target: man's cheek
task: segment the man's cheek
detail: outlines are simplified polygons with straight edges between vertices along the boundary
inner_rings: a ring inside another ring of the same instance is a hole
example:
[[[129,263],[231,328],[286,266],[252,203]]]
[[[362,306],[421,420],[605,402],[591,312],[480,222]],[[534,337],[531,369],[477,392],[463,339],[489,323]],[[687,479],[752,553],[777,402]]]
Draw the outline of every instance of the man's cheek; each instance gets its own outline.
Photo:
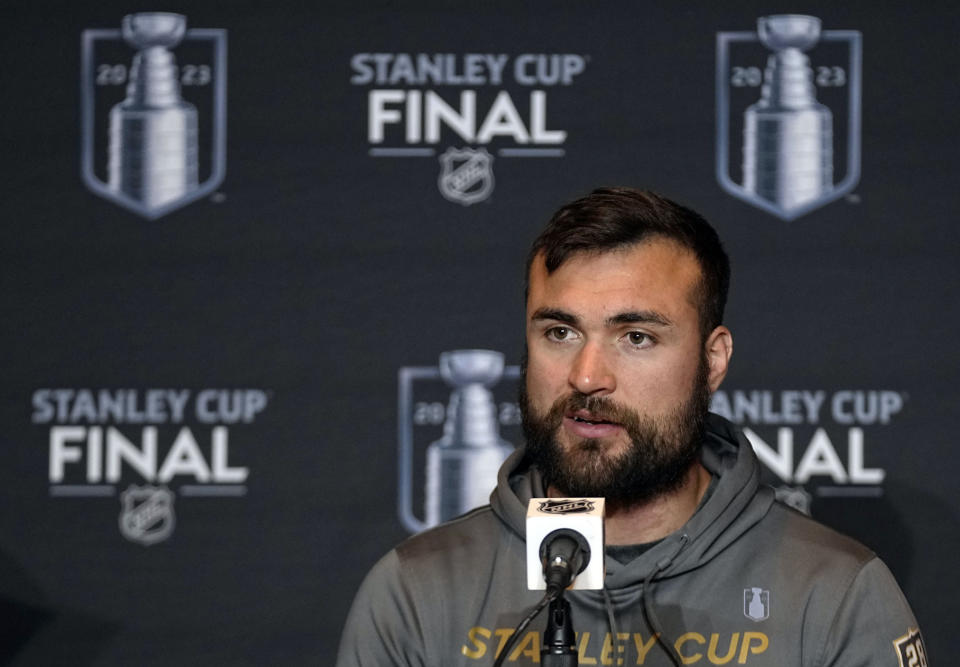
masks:
[[[547,414],[555,402],[562,395],[562,386],[555,386],[556,382],[547,374],[534,370],[528,371],[527,386],[527,391],[531,404],[539,415],[543,416]]]

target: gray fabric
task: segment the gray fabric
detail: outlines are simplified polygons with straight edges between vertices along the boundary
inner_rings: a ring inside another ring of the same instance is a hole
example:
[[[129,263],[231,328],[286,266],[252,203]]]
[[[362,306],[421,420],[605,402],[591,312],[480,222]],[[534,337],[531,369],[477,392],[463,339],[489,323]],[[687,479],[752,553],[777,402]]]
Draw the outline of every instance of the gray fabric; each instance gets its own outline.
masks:
[[[663,640],[675,646],[688,663],[792,666],[899,665],[896,642],[918,626],[910,609],[887,567],[867,548],[774,501],[773,491],[758,484],[759,465],[746,439],[728,422],[712,414],[702,456],[704,464],[718,479],[714,492],[683,527],[627,564],[606,558],[608,601],[600,591],[568,592],[582,664],[666,665],[673,664],[655,638],[642,607],[643,581],[653,575],[646,594],[663,629]],[[353,604],[341,642],[337,667],[490,665],[511,631],[541,596],[526,589],[524,523],[526,500],[543,494],[541,480],[519,450],[504,465],[490,505],[405,541],[383,558],[366,578]],[[539,664],[540,635],[544,621],[538,618],[521,637],[505,664]],[[605,605],[612,605],[619,634],[611,638]]]

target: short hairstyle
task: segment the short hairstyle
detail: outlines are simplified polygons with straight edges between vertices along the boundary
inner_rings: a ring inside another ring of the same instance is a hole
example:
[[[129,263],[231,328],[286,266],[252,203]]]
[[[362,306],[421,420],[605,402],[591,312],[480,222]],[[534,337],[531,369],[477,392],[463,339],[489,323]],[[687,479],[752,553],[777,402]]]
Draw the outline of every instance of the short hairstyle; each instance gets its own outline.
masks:
[[[556,212],[531,247],[526,261],[526,279],[528,283],[533,262],[542,252],[548,274],[553,272],[572,255],[587,252],[604,252],[634,245],[657,238],[672,240],[693,253],[701,269],[701,276],[695,288],[701,334],[704,340],[714,328],[722,324],[730,277],[729,261],[716,232],[704,218],[694,211],[652,192],[624,187],[603,187],[595,190],[588,195],[565,205]]]

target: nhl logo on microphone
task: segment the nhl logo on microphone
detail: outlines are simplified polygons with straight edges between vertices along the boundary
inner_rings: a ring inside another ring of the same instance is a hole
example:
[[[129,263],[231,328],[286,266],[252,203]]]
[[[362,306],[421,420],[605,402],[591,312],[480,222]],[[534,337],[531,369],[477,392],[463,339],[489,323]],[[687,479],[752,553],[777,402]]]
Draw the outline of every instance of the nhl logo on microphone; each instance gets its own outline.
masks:
[[[529,500],[526,521],[526,542],[528,590],[546,590],[546,584],[540,552],[541,544],[546,536],[559,529],[566,529],[577,532],[585,538],[592,557],[585,568],[576,578],[570,588],[576,590],[602,590],[604,575],[604,520],[605,498],[533,498]]]
[[[552,499],[540,503],[536,511],[549,514],[575,514],[587,512],[591,512],[594,508],[594,503],[589,499],[561,500],[552,500]]]

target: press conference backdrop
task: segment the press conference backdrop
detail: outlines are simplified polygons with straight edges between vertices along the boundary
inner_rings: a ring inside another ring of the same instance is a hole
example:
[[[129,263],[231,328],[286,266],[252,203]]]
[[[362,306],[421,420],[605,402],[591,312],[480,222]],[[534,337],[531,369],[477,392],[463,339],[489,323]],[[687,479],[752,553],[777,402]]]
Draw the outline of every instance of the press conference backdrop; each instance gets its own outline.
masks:
[[[732,369],[712,408],[745,428],[782,498],[872,547],[887,561],[914,605],[933,661],[949,665],[960,653],[954,622],[960,544],[956,438],[958,249],[956,7],[953,3],[428,3],[123,3],[14,3],[3,11],[2,242],[3,355],[0,562],[1,661],[15,665],[331,665],[348,605],[364,573],[391,544],[487,496],[489,470],[521,440],[515,397],[523,345],[522,262],[526,248],[556,206],[601,184],[651,187],[702,212],[719,230],[734,264],[727,322],[737,340]],[[466,453],[461,435],[468,426],[477,439]]]

